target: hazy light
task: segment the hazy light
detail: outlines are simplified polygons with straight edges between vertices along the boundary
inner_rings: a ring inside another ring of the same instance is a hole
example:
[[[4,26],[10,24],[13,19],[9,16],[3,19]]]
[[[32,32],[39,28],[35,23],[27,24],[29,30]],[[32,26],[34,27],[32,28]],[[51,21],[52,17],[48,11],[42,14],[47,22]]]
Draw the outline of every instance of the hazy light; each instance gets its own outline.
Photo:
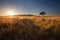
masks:
[[[16,13],[12,10],[10,10],[6,12],[6,15],[13,16],[11,15],[16,15]]]
[[[14,15],[14,12],[13,11],[9,11],[8,10],[7,15]]]

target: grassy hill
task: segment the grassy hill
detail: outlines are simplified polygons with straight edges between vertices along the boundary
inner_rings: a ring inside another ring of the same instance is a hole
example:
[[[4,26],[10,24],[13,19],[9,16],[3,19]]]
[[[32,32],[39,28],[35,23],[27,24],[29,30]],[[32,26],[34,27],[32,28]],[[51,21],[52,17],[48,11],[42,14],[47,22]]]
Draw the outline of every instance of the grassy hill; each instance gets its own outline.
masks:
[[[60,16],[0,16],[0,40],[60,40]]]

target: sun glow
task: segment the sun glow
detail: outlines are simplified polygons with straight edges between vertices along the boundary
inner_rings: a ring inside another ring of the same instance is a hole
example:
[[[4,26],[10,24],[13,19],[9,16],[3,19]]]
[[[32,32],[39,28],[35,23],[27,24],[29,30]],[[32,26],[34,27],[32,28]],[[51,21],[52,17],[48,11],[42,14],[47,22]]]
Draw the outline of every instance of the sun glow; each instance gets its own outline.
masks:
[[[15,15],[13,11],[9,11],[8,10],[7,15]]]
[[[5,15],[11,15],[9,16],[14,15],[15,15],[14,11],[7,11],[7,14]]]

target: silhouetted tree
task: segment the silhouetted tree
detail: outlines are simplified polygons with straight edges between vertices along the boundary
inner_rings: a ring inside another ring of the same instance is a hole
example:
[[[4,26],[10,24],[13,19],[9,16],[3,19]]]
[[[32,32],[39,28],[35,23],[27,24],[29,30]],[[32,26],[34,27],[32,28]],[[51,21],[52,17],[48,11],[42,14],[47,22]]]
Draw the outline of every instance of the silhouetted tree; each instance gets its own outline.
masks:
[[[46,12],[40,12],[39,16],[40,15],[42,15],[42,16],[46,15]]]
[[[42,20],[46,20],[44,19],[44,15],[46,15],[46,12],[43,11],[38,14],[43,16],[42,19]]]

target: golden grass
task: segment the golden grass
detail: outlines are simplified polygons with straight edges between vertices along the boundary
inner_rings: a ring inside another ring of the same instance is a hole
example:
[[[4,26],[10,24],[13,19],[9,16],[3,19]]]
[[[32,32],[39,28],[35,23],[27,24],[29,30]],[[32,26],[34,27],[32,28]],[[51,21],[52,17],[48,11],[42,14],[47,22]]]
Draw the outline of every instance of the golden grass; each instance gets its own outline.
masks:
[[[22,19],[32,19],[34,21],[35,25],[41,26],[47,28],[49,28],[51,26],[56,26],[60,25],[60,16],[43,16],[45,17],[41,16],[1,16],[0,19],[0,21],[8,23],[6,22],[16,22]]]
[[[45,39],[47,40],[48,38],[49,40],[54,40],[55,39],[55,40],[59,40],[57,38],[59,38],[60,36],[59,35],[60,35],[60,16],[44,16],[44,17],[43,16],[0,16],[0,36],[1,37],[0,40],[5,39],[6,38],[7,40],[9,40],[9,38],[12,38],[10,40],[12,39],[18,40],[19,39],[20,40],[21,39],[21,40],[23,39],[25,40],[24,37],[26,37],[26,39],[30,40],[33,37],[34,40],[36,39],[36,40],[45,40]],[[22,39],[21,39],[21,35],[22,35]],[[12,36],[10,37],[10,35]],[[47,37],[47,38],[44,38]],[[17,37],[17,36],[19,36]],[[30,37],[28,38],[28,37]],[[35,38],[35,37],[37,37]],[[58,37],[56,38],[56,37]],[[40,39],[41,38],[41,39]]]

